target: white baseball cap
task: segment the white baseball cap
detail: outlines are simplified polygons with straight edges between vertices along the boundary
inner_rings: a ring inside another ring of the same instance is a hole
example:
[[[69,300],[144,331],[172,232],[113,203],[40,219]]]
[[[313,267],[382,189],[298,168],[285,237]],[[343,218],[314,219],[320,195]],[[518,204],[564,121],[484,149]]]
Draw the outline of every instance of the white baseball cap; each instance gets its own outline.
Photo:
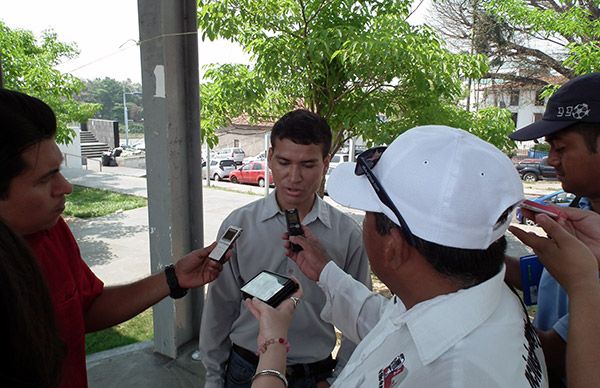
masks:
[[[444,246],[467,249],[486,249],[506,232],[512,218],[511,214],[504,220],[498,221],[508,208],[516,206],[523,198],[523,187],[518,174],[510,159],[494,146],[463,130],[444,126],[432,125],[412,128],[396,138],[384,152],[371,170],[414,235],[424,240]],[[366,176],[354,174],[356,163],[343,163],[334,169],[328,181],[327,190],[330,197],[342,205],[366,211],[383,213],[398,225],[402,225],[394,212],[381,201]]]

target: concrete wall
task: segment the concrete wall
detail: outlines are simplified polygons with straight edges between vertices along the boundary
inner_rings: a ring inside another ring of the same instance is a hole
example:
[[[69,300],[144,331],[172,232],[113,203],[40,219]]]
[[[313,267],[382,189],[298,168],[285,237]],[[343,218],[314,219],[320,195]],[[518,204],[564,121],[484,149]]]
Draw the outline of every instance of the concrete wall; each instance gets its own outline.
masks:
[[[217,134],[219,141],[218,145],[214,148],[215,150],[228,147],[241,147],[245,152],[245,157],[254,156],[265,149],[265,140],[264,142],[265,133],[270,132],[272,126],[232,126],[219,130]],[[237,139],[238,144],[235,143]]]
[[[75,131],[75,136],[73,139],[72,143],[66,145],[64,144],[58,144],[59,149],[63,154],[64,160],[64,164],[69,167],[79,167],[83,164],[81,158],[81,153],[80,138],[79,134],[80,130],[78,127],[69,127]]]
[[[118,127],[118,122],[113,120],[91,119],[87,123],[87,128],[96,138],[99,142],[108,144],[110,148],[118,147],[120,143]]]

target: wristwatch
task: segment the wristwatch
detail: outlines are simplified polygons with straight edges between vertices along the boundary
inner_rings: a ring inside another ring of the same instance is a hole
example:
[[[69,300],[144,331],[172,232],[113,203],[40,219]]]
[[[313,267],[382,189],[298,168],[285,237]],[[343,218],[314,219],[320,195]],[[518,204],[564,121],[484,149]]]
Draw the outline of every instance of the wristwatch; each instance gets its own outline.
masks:
[[[175,265],[171,264],[167,266],[166,265],[165,270],[166,280],[170,290],[170,297],[174,299],[178,299],[184,297],[187,293],[189,289],[180,287],[175,271]]]

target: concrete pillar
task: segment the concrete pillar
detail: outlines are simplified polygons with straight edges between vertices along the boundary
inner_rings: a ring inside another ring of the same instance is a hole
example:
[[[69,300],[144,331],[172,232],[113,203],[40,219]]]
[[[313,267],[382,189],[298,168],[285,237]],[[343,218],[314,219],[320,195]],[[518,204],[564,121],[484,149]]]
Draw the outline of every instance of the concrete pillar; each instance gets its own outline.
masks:
[[[145,128],[146,160],[148,187],[151,270],[155,273],[193,249],[203,246],[201,160],[201,152],[199,106],[199,85],[196,0],[171,1],[167,0],[138,0],[138,5]],[[167,298],[154,307],[154,327],[156,351],[173,358],[177,356],[177,348],[197,335],[203,293],[201,289],[177,301]]]

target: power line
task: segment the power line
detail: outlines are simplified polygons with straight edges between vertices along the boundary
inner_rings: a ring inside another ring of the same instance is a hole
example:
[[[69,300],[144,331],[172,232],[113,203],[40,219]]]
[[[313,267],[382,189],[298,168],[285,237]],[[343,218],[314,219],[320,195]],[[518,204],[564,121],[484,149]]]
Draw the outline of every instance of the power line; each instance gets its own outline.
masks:
[[[94,64],[107,58],[115,55],[121,52],[129,49],[134,46],[122,47],[127,43],[131,41],[135,43],[136,46],[158,39],[168,37],[172,37],[192,35],[196,35],[199,33],[196,31],[190,31],[191,32],[161,34],[157,36],[140,41],[137,41],[133,39],[129,39],[124,43],[116,50],[108,54],[102,56],[78,67],[66,72],[71,73],[86,67]]]

